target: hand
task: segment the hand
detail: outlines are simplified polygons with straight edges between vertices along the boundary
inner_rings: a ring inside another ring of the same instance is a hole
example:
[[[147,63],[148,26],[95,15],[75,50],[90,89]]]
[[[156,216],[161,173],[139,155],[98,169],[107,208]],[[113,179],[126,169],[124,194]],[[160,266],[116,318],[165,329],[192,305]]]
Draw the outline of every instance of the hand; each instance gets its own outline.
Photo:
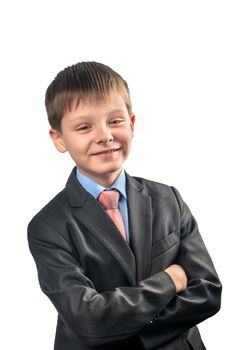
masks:
[[[165,268],[165,272],[169,274],[169,275],[173,281],[176,287],[176,291],[177,293],[183,291],[187,288],[187,282],[188,284],[187,276],[184,270],[180,265],[174,264],[172,265],[170,265],[166,270]]]

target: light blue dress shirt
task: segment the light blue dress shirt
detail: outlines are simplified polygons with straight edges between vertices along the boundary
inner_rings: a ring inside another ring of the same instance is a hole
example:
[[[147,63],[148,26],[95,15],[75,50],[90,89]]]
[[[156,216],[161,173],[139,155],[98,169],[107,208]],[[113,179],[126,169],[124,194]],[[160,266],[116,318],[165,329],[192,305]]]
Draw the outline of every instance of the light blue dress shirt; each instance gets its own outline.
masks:
[[[119,207],[124,223],[126,234],[127,240],[129,243],[129,231],[128,210],[127,204],[126,183],[126,177],[125,172],[123,169],[115,181],[110,188],[106,188],[101,185],[97,183],[93,180],[80,172],[77,167],[76,176],[77,178],[80,183],[84,188],[87,191],[96,199],[97,199],[101,192],[107,189],[113,188],[118,190],[120,192]]]

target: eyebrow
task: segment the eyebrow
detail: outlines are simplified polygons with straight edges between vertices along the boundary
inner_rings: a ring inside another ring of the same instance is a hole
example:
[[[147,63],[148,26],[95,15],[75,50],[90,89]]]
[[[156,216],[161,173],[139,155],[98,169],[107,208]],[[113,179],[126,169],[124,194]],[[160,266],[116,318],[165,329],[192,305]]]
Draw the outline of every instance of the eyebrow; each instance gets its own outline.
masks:
[[[78,121],[86,120],[87,119],[91,119],[95,118],[95,115],[90,115],[86,114],[80,115],[76,114],[71,122],[74,123]],[[108,113],[105,115],[109,116],[114,115],[116,113],[124,113],[126,112],[122,109],[114,109],[112,110]]]

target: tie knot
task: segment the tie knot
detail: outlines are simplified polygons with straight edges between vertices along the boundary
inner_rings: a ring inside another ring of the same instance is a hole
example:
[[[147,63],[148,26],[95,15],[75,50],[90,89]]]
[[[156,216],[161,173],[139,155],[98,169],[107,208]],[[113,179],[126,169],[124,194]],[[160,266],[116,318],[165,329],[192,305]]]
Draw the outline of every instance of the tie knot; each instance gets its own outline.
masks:
[[[113,189],[104,191],[99,195],[98,200],[103,206],[105,210],[114,209],[118,209],[119,196],[120,196],[119,192],[117,190]]]

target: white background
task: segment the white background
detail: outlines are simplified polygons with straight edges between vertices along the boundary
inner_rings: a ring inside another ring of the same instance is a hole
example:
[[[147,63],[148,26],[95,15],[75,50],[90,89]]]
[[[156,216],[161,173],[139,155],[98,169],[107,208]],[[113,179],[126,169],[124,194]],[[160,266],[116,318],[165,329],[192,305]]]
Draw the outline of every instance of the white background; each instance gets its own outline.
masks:
[[[0,73],[1,99],[1,233],[0,275],[1,287],[1,348],[10,349],[51,350],[53,346],[56,318],[56,313],[50,301],[40,291],[34,262],[28,250],[26,232],[27,224],[34,214],[64,186],[73,164],[68,155],[61,155],[55,150],[48,136],[48,125],[44,105],[44,94],[48,85],[59,71],[68,65],[84,60],[94,60],[107,64],[117,71],[128,81],[137,122],[131,157],[124,166],[130,174],[141,176],[177,187],[198,221],[201,232],[224,286],[222,308],[218,314],[199,326],[208,350],[230,349],[232,341],[232,215],[232,177],[232,143],[233,43],[233,1],[189,1],[109,0],[8,1],[1,4],[0,12],[1,58]]]

